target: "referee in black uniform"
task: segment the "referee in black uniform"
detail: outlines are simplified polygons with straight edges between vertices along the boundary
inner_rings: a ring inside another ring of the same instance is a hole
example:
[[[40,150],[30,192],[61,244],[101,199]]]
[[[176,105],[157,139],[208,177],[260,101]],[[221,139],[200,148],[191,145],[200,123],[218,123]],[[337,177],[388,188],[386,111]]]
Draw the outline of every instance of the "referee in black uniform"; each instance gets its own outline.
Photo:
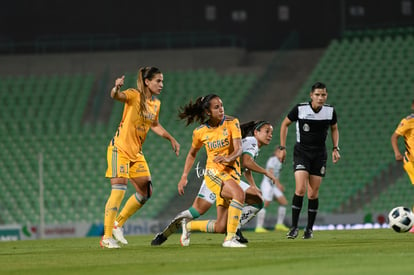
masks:
[[[298,237],[298,221],[304,198],[307,188],[308,204],[308,219],[303,238],[308,239],[313,238],[313,233],[312,229],[315,221],[318,209],[318,194],[322,179],[325,175],[327,158],[326,140],[329,127],[331,130],[331,134],[333,146],[332,151],[332,159],[335,164],[340,158],[338,143],[339,139],[339,135],[336,112],[333,106],[325,104],[328,96],[326,85],[320,82],[316,82],[311,89],[310,95],[311,101],[309,102],[297,104],[289,113],[282,122],[280,132],[280,148],[282,151],[282,161],[286,156],[286,139],[288,131],[288,127],[292,122],[296,122],[296,143],[294,147],[293,160],[294,175],[296,184],[295,191],[292,201],[292,222],[290,231],[287,234],[287,238],[292,239]]]

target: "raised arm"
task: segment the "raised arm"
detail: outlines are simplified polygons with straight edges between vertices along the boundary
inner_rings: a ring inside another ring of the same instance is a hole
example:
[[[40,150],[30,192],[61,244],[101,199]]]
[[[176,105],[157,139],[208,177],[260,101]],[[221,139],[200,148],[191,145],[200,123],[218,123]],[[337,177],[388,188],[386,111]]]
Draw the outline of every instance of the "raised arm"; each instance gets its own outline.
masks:
[[[126,101],[126,96],[124,93],[120,92],[120,88],[124,85],[124,81],[125,77],[124,75],[115,80],[115,86],[111,89],[111,93],[110,94],[111,98],[115,99],[119,101],[124,102]]]

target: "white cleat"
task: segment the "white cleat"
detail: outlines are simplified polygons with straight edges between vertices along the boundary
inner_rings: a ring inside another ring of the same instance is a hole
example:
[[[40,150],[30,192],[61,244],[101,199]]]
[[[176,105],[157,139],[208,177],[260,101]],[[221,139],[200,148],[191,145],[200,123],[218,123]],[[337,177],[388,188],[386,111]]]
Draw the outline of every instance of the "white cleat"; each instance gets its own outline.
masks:
[[[104,239],[103,236],[100,242],[100,246],[103,248],[112,248],[110,249],[115,248],[120,248],[119,244],[118,243],[115,239],[111,238],[108,238]]]
[[[183,219],[181,223],[182,225],[182,233],[180,239],[181,246],[189,246],[190,242],[190,234],[191,234],[187,229],[186,224],[187,226],[187,222],[186,219]]]
[[[122,244],[127,245],[128,243],[128,242],[125,238],[123,232],[123,228],[118,226],[118,222],[115,221],[114,226],[112,233],[114,237],[114,238]]]
[[[223,247],[230,248],[243,248],[248,246],[246,245],[241,243],[235,238],[237,237],[233,237],[233,238],[229,240],[225,240],[222,245]]]

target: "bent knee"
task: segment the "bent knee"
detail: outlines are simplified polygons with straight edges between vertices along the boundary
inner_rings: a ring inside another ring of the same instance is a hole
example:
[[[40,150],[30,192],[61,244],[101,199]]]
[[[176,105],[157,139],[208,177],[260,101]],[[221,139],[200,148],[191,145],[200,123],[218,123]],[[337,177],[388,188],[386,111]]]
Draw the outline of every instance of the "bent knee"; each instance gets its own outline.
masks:
[[[236,200],[241,203],[244,203],[245,201],[245,194],[242,190],[242,192],[234,192],[233,195],[232,199]]]

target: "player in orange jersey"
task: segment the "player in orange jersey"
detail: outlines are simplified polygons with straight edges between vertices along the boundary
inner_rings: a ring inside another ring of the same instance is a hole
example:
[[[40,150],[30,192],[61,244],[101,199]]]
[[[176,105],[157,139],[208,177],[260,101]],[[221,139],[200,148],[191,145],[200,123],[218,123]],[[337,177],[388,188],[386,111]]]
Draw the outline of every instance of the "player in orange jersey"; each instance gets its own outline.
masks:
[[[404,170],[406,171],[409,177],[412,184],[414,185],[414,124],[414,112],[406,117],[401,120],[398,126],[394,132],[391,137],[391,144],[394,151],[396,161],[402,161]],[[398,145],[398,138],[404,137],[405,148],[406,150],[403,157],[400,151]],[[411,105],[411,109],[414,111],[414,99]],[[409,231],[414,234],[414,227]]]
[[[240,185],[240,178],[241,174],[240,163],[240,157],[242,153],[242,136],[238,119],[225,115],[222,101],[218,95],[210,94],[206,96],[197,98],[195,103],[191,102],[180,109],[180,118],[186,120],[188,125],[196,121],[202,124],[193,131],[193,138],[192,145],[187,155],[181,179],[178,184],[178,188],[180,195],[184,194],[184,188],[187,184],[187,177],[194,163],[197,154],[203,145],[206,149],[207,159],[205,173],[205,179],[207,187],[216,195],[217,217],[217,221],[207,220],[203,221],[199,220],[183,224],[183,234],[181,240],[181,244],[186,247],[189,243],[189,239],[185,238],[189,235],[190,231],[198,231],[224,233],[228,232],[223,243],[223,247],[246,247],[246,245],[239,242],[236,237],[236,231],[239,224],[243,206],[245,201],[245,194]]]
[[[408,116],[402,119],[399,124],[395,131],[391,137],[391,143],[394,151],[396,161],[403,161],[404,164],[404,168],[408,175],[410,179],[412,184],[414,185],[414,113],[413,113]],[[399,136],[404,138],[405,146],[406,152],[405,150],[404,157],[401,153],[398,146],[398,140]],[[414,99],[412,102],[411,109],[414,111]]]
[[[150,129],[158,135],[170,141],[173,150],[178,157],[180,146],[176,139],[168,133],[159,122],[160,100],[155,97],[160,94],[163,87],[163,74],[158,68],[152,67],[139,68],[137,80],[137,88],[130,88],[124,91],[120,91],[125,81],[123,76],[115,80],[115,85],[111,91],[111,98],[125,103],[122,119],[116,132],[107,149],[107,157],[108,167],[105,176],[111,179],[111,193],[108,199],[105,207],[104,228],[104,235],[100,243],[101,247],[112,248],[120,248],[118,241],[125,245],[129,242],[124,238],[122,227],[126,220],[142,207],[151,196],[152,192],[151,174],[142,150],[142,146]],[[119,215],[117,215],[127,187],[128,179],[134,185],[136,192],[128,199]]]
[[[242,168],[247,182],[240,180],[240,186],[245,193],[245,204],[243,208],[239,226],[236,232],[236,238],[241,243],[247,243],[248,241],[243,235],[240,227],[249,222],[262,209],[263,205],[262,195],[253,178],[252,171],[266,175],[274,182],[278,181],[271,171],[264,168],[257,164],[255,160],[259,154],[260,147],[268,145],[271,142],[273,130],[273,126],[269,122],[261,120],[262,121],[251,121],[240,125],[242,136],[242,154],[241,158]],[[158,233],[151,242],[152,247],[160,245],[166,241],[170,235],[177,231],[181,224],[184,218],[187,222],[197,218],[206,213],[216,201],[216,196],[206,185],[205,180],[203,180],[198,193],[190,208],[178,213],[165,228],[162,232]],[[189,240],[188,234],[183,236],[185,239]],[[181,185],[177,188],[183,188]]]

